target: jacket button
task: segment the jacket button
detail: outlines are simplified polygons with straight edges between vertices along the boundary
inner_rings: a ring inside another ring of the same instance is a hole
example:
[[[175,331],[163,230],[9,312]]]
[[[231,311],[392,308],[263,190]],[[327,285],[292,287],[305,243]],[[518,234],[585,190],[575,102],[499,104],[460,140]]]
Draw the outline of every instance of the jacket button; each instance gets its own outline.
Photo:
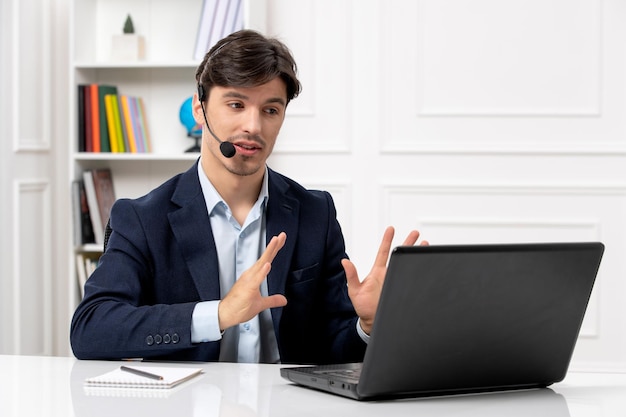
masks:
[[[158,334],[154,336],[154,342],[158,345],[160,345],[162,342],[162,338],[160,334]]]
[[[170,335],[166,333],[163,337],[163,341],[165,344],[169,344],[171,341],[171,339]]]
[[[175,332],[172,336],[172,343],[176,344],[178,343],[180,339],[179,340],[179,335],[176,333]]]
[[[154,344],[154,339],[152,335],[148,335],[145,340],[147,345],[150,346]]]

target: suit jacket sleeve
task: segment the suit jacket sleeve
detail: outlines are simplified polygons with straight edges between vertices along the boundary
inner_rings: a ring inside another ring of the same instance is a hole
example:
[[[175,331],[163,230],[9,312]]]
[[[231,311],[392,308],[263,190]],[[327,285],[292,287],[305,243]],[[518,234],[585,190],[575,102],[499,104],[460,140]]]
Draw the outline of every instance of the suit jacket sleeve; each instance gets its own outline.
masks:
[[[202,271],[196,279],[209,282],[212,274],[215,278],[218,270],[212,268],[208,260],[216,257],[205,206],[199,188],[187,196],[190,209],[183,209],[171,202],[172,195],[179,186],[179,178],[175,178],[146,196],[136,200],[118,200],[112,208],[110,216],[112,231],[105,254],[100,258],[99,265],[85,284],[85,295],[75,312],[72,321],[70,335],[73,352],[79,359],[116,359],[137,357],[168,360],[216,360],[219,356],[219,342],[191,344],[191,316],[196,303],[202,300],[220,299],[219,285],[198,287],[190,271],[195,268]],[[180,242],[176,235],[176,217],[171,221],[172,213],[181,212],[179,217],[183,217],[196,228],[186,242]],[[189,251],[203,251],[203,256],[189,260]],[[193,167],[185,175],[188,183],[193,183]],[[198,259],[204,259],[206,264],[194,266]],[[185,245],[195,247],[186,251]]]

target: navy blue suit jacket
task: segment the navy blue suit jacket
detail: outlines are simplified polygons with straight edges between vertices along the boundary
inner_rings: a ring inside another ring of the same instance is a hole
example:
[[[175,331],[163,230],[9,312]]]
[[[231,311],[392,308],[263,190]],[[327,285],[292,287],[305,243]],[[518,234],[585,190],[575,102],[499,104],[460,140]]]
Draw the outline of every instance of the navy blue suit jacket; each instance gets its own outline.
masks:
[[[85,285],[85,296],[75,312],[71,326],[71,343],[74,354],[81,359],[114,359],[139,357],[163,360],[210,361],[219,360],[220,341],[195,344],[191,342],[191,319],[194,306],[200,301],[221,299],[216,248],[198,176],[197,163],[186,172],[174,177],[145,196],[135,200],[121,199],[114,204],[110,216],[112,232],[106,249],[97,268]],[[366,346],[356,331],[357,317],[347,294],[346,277],[340,262],[346,256],[344,241],[331,196],[327,192],[306,190],[295,182],[269,169],[269,196],[266,214],[267,240],[283,231],[288,235],[285,245],[276,256],[267,279],[269,294],[284,294],[289,302],[285,307],[272,309],[271,313],[282,363],[333,363],[362,361]]]

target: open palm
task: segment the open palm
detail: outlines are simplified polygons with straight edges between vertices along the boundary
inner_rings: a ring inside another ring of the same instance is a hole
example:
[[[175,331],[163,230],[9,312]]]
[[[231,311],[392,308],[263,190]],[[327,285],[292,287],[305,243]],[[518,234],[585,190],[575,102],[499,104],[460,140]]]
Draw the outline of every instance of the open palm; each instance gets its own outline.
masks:
[[[390,226],[385,231],[373,266],[369,274],[361,281],[359,278],[355,265],[348,259],[343,259],[342,264],[346,274],[348,286],[348,293],[357,314],[361,320],[361,325],[366,334],[370,334],[376,312],[386,273],[387,267],[392,241],[395,233],[394,228]],[[419,231],[412,230],[402,244],[404,246],[411,246],[415,244],[419,237]],[[428,245],[428,242],[422,240],[421,245]]]

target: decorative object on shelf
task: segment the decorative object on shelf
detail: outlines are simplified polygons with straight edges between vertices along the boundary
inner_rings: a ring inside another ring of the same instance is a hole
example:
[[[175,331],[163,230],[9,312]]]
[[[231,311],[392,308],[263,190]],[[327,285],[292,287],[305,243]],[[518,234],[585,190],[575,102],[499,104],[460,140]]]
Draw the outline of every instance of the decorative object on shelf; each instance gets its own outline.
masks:
[[[180,120],[183,125],[187,130],[187,136],[195,141],[194,145],[185,151],[189,153],[192,152],[200,152],[200,140],[202,136],[202,126],[196,122],[193,116],[192,103],[192,97],[188,97],[182,104],[180,108],[179,116]]]
[[[145,55],[145,41],[143,36],[135,34],[135,31],[131,16],[128,14],[123,27],[123,35],[113,35],[111,56],[113,60],[124,61],[135,61],[144,59]]]

